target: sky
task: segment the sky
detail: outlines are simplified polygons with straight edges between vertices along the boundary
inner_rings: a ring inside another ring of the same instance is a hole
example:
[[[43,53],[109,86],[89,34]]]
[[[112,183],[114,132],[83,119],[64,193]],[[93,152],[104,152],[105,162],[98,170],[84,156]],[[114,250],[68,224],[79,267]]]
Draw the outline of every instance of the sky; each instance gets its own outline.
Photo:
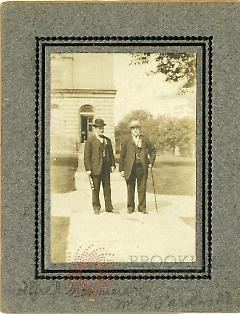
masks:
[[[195,117],[196,98],[194,89],[193,88],[190,93],[180,94],[179,90],[183,85],[184,81],[171,83],[165,81],[165,75],[161,74],[151,74],[150,72],[154,67],[155,64],[154,59],[148,64],[144,65],[130,65],[131,58],[130,54],[115,53],[114,56],[114,83],[117,93],[114,104],[114,121],[116,125],[124,116],[133,110],[142,109],[148,111],[155,117],[161,115],[176,117],[191,116]]]

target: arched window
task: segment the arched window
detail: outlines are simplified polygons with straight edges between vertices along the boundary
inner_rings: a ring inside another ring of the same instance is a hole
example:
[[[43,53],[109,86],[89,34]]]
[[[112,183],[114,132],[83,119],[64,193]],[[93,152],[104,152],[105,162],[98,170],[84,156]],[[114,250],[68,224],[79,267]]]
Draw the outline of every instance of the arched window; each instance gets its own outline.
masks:
[[[85,105],[80,108],[80,113],[83,114],[93,114],[94,111],[92,106],[90,105]]]

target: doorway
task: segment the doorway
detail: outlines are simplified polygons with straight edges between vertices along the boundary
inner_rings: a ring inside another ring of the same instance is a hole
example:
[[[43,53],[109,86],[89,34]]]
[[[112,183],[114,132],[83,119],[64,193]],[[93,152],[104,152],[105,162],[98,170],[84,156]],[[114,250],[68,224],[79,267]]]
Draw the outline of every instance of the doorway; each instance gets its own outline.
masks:
[[[93,129],[93,115],[94,115],[92,106],[88,105],[84,105],[84,106],[80,108],[80,141],[81,143],[85,143],[85,142],[92,133]]]

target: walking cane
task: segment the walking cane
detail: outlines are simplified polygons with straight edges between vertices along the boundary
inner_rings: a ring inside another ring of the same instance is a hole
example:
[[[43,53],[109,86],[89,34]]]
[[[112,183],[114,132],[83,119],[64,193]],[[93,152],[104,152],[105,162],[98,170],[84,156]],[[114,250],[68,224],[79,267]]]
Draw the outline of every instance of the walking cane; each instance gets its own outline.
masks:
[[[156,197],[155,186],[153,174],[153,170],[151,166],[151,171],[152,181],[154,194],[155,202],[156,210],[158,214],[157,202]]]

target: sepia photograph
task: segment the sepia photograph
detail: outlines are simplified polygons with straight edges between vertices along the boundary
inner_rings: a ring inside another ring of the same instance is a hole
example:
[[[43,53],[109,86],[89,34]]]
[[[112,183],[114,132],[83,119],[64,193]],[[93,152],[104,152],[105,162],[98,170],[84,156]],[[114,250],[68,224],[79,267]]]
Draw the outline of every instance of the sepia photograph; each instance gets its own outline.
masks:
[[[157,263],[196,262],[196,80],[196,53],[184,52],[178,53],[50,53],[51,89],[50,130],[50,167],[51,261],[55,263],[88,262],[132,262]]]
[[[232,3],[193,3],[189,0],[184,3],[124,1],[119,3],[92,1],[66,1],[6,2],[2,8],[2,182],[2,296],[2,313],[204,313],[239,312],[240,263],[239,224],[239,174],[239,136],[240,132],[239,85],[239,5]]]

